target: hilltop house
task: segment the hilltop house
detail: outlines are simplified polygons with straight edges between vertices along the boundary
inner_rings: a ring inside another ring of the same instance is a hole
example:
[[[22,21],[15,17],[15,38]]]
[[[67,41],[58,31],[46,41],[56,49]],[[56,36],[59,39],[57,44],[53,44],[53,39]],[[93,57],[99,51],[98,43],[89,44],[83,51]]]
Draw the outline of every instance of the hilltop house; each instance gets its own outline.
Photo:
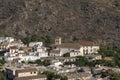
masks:
[[[80,51],[81,55],[91,54],[94,53],[98,53],[99,47],[99,45],[94,43],[95,42],[87,42],[73,43],[63,43],[61,42],[61,38],[59,37],[58,36],[55,40],[55,44],[51,46],[54,48],[54,49],[62,51],[63,54],[68,53],[70,53],[72,51]]]
[[[47,80],[47,77],[45,75],[39,74],[37,69],[35,68],[24,68],[26,69],[16,70],[15,75],[15,76],[14,80]]]
[[[11,41],[13,42],[9,43],[9,46],[16,46],[20,48],[20,47],[24,47],[25,46],[21,40],[14,40],[16,41]]]
[[[70,57],[82,56],[85,55],[79,51],[72,51],[68,54],[70,54]]]
[[[15,40],[14,39],[13,37],[0,37],[0,43],[8,42],[9,43]]]
[[[39,74],[37,69],[35,68],[27,67],[23,68],[25,67],[15,67],[9,66],[11,67],[6,67],[5,70],[6,76],[8,80],[47,80],[47,77],[45,75]]]
[[[41,46],[39,47],[43,46],[43,42],[30,42],[29,45],[29,47],[32,47],[38,45]]]
[[[15,46],[11,46],[9,49],[9,52],[12,53],[18,52],[19,49]]]

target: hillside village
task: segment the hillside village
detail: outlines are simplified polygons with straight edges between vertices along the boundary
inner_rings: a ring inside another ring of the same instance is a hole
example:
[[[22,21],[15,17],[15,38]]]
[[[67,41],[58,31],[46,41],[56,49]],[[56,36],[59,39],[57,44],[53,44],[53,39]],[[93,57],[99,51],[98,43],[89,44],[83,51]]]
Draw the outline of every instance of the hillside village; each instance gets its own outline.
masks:
[[[109,76],[103,77],[101,77],[101,72],[104,72],[108,70],[111,70],[115,72],[120,72],[120,69],[118,68],[112,68],[107,66],[97,65],[91,68],[90,66],[86,66],[80,65],[85,62],[85,58],[86,59],[90,62],[94,62],[96,60],[101,60],[102,58],[102,54],[101,56],[98,52],[100,49],[100,45],[96,43],[92,42],[86,42],[70,43],[62,43],[62,38],[60,37],[56,37],[55,39],[55,43],[50,45],[49,47],[44,46],[44,43],[42,42],[30,42],[29,45],[25,45],[20,39],[16,39],[12,37],[0,37],[0,52],[3,52],[4,54],[0,56],[0,59],[5,61],[5,64],[2,65],[3,74],[6,76],[7,80],[109,80],[110,77]],[[58,77],[49,77],[48,74],[55,74],[53,75]],[[82,63],[78,61],[82,60],[83,59]]]

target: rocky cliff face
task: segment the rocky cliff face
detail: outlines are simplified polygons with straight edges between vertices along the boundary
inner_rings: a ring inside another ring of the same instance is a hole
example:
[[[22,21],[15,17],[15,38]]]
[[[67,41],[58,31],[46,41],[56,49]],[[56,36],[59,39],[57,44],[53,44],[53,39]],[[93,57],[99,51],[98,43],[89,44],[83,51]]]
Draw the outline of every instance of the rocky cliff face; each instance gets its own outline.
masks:
[[[105,42],[115,42],[117,45],[120,41],[120,0],[0,0],[0,32],[1,36],[2,34],[18,36],[19,35],[26,36],[35,34],[44,35],[58,36],[58,35],[63,37],[67,39],[68,40],[80,40],[97,41],[102,43]]]

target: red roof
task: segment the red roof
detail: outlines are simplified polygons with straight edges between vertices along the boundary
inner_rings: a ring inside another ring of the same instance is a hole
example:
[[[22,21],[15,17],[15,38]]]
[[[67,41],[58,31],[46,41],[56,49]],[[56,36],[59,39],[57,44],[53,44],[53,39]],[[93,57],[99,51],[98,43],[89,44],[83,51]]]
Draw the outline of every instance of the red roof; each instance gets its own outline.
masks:
[[[58,47],[62,47],[73,48],[77,48],[78,49],[83,46],[98,46],[100,45],[93,42],[82,42],[84,41],[77,43],[63,43],[59,45],[52,45],[54,48],[54,46]]]
[[[15,46],[11,46],[10,49],[19,49]]]
[[[33,48],[27,47],[23,47],[24,52],[25,51],[28,51],[32,49]]]

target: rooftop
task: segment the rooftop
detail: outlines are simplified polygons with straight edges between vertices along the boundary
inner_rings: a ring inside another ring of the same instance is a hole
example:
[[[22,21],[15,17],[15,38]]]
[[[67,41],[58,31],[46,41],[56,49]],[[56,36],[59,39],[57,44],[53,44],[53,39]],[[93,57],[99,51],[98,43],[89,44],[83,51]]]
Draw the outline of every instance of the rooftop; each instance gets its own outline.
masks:
[[[22,47],[22,48],[24,51],[28,51],[32,49],[31,47]]]
[[[15,46],[11,46],[10,49],[19,49]]]
[[[81,46],[77,43],[62,43],[61,45],[57,45],[57,47],[64,47],[67,48],[65,47],[70,48],[75,48],[79,49]]]
[[[26,68],[17,70],[15,70],[19,73],[28,72],[33,71],[37,71],[37,69],[35,68]]]
[[[92,42],[87,42],[81,41],[83,42],[75,43],[63,43],[59,45],[54,45],[52,46],[60,47],[64,47],[67,48],[65,47],[70,48],[77,48],[78,49],[83,46],[99,46],[99,44]]]
[[[21,77],[15,77],[15,79],[13,80],[30,80],[43,78],[48,78],[44,75],[36,75],[38,76],[33,76]]]
[[[77,58],[75,57],[48,57],[46,58],[40,58],[43,60],[59,60],[70,59]]]
[[[60,50],[51,50],[50,53],[60,53]]]

